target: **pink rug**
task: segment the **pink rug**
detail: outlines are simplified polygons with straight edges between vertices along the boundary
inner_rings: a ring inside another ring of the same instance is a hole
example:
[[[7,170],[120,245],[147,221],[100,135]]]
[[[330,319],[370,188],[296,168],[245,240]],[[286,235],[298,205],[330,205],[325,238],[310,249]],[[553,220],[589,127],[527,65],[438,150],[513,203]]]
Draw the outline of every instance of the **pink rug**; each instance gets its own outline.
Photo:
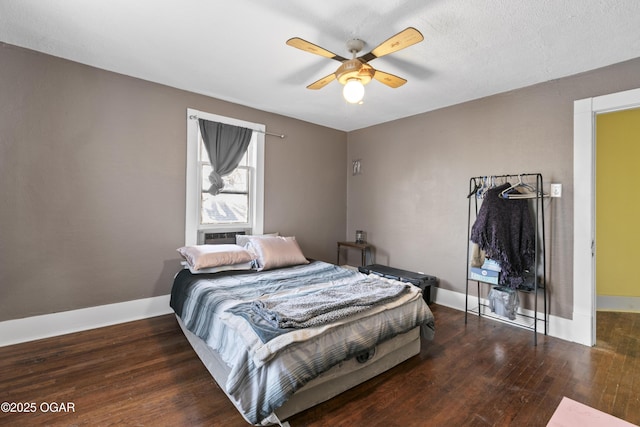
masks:
[[[575,426],[584,427],[624,427],[635,426],[630,423],[565,397],[563,398],[546,427],[571,427]]]

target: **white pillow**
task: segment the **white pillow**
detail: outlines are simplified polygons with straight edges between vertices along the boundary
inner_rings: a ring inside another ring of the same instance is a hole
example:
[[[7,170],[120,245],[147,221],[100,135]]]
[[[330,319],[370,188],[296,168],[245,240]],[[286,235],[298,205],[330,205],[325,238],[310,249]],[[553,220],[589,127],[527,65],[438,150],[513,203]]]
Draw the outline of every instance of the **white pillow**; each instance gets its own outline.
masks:
[[[253,266],[253,261],[242,263],[230,265],[224,265],[216,267],[212,267],[204,268],[198,270],[194,269],[186,260],[182,261],[182,265],[189,269],[192,274],[205,274],[216,273],[226,271],[251,270]]]
[[[176,249],[194,270],[199,270],[206,268],[233,265],[252,261],[256,258],[255,255],[238,245],[230,244],[224,244],[216,245],[207,244],[203,245],[187,246]]]
[[[255,253],[257,257],[258,271],[303,264],[308,264],[309,262],[303,254],[295,238],[296,237],[266,236],[260,236],[258,237],[250,237],[247,248]]]
[[[236,237],[236,244],[240,246],[245,247],[249,242],[250,238],[259,238],[268,237],[279,236],[279,232],[274,232],[276,233],[272,233],[260,235],[245,235],[237,234]]]

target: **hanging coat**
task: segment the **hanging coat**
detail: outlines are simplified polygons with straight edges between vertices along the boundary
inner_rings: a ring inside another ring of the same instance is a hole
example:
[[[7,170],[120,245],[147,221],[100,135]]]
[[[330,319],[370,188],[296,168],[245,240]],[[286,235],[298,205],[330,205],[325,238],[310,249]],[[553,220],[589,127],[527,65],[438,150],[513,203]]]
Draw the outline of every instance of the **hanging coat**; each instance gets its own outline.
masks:
[[[479,248],[485,252],[487,257],[499,262],[502,272],[500,279],[500,283],[514,288],[523,284],[525,271],[531,269],[535,262],[535,232],[529,208],[529,202],[525,199],[505,199],[500,197],[500,193],[512,186],[507,183],[500,186],[487,190],[475,222],[472,227],[470,239],[474,243],[478,244]]]

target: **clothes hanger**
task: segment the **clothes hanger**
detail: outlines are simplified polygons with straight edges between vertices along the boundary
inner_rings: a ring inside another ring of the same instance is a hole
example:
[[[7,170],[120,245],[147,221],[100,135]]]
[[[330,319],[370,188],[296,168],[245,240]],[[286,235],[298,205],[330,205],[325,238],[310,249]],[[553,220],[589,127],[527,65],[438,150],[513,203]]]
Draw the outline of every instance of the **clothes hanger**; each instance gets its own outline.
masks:
[[[527,183],[522,180],[522,173],[518,177],[518,182],[512,185],[500,193],[500,197],[506,199],[531,199],[539,197],[539,196],[544,197],[544,193],[536,191],[538,190],[533,186]],[[529,191],[526,193],[521,193],[515,190],[519,188],[524,188]]]
[[[474,189],[468,194],[467,198],[469,198],[474,195],[476,195],[478,191],[481,187],[481,185],[474,179],[473,181],[474,185]]]
[[[522,193],[517,192],[517,188],[525,186],[525,184],[522,180],[522,175],[518,175],[518,182],[509,186],[509,187],[502,191],[499,196],[502,198],[507,199],[512,198],[516,198],[517,195]]]
[[[476,194],[477,198],[482,199],[484,198],[486,192],[491,188],[489,184],[489,178],[488,176],[484,176],[483,178],[482,176],[482,183],[481,187]]]

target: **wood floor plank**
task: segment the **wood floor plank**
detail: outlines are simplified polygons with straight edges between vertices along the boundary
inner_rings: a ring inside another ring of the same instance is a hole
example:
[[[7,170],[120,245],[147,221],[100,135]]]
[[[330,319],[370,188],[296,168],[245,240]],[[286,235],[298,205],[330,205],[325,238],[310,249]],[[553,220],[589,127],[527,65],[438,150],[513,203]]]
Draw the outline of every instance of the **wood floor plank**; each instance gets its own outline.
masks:
[[[545,426],[564,395],[640,426],[640,315],[625,313],[598,313],[597,345],[591,348],[539,334],[538,346],[533,346],[531,332],[487,319],[470,316],[466,326],[462,312],[433,304],[432,309],[436,318],[436,336],[433,342],[424,342],[419,355],[365,383],[289,419],[292,427],[339,426]],[[69,335],[0,348],[0,401],[38,404],[35,413],[0,413],[0,425],[22,426],[45,425],[105,426],[109,425],[198,426],[244,426],[248,425],[208,373],[185,339],[173,316],[169,315]],[[74,411],[65,412],[42,411],[39,404],[72,402]]]

